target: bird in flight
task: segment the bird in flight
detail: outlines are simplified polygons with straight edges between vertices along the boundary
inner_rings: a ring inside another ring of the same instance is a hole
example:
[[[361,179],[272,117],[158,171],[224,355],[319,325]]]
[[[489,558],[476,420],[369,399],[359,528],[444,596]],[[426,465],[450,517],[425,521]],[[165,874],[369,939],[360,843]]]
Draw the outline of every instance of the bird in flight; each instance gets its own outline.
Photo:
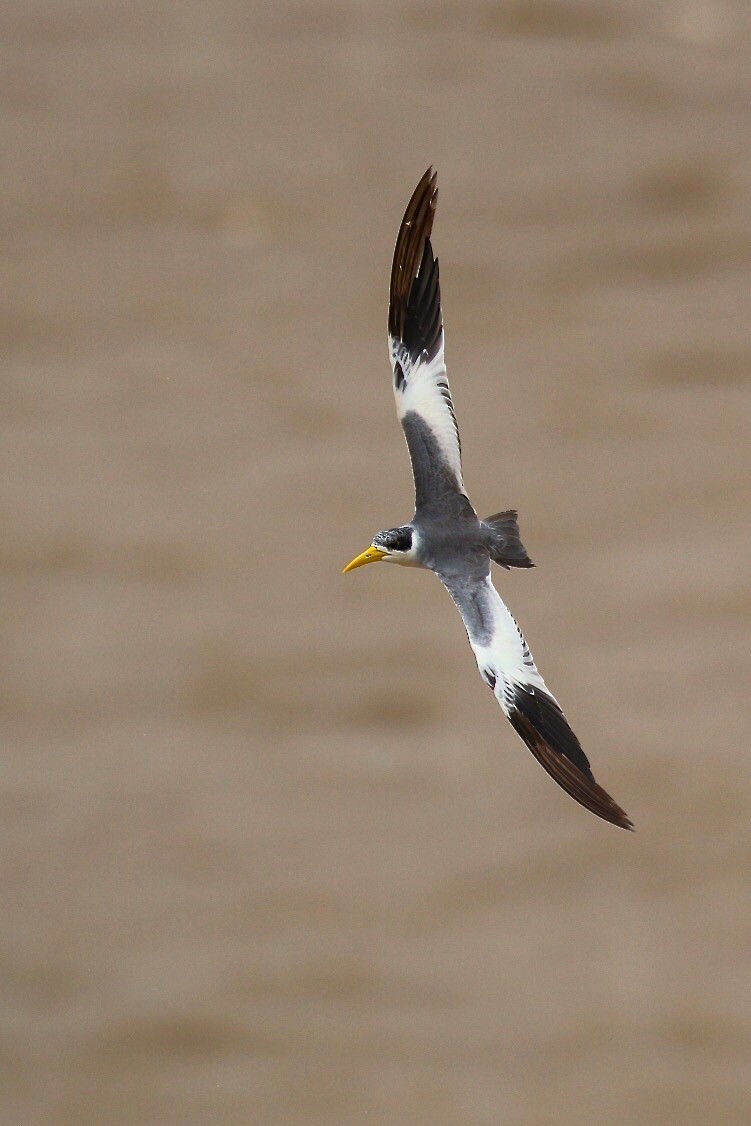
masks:
[[[430,241],[437,200],[437,175],[430,167],[418,184],[407,207],[397,237],[391,273],[388,321],[389,346],[396,406],[411,458],[415,488],[415,514],[408,524],[376,533],[369,547],[349,563],[344,572],[381,560],[434,571],[450,594],[462,618],[481,675],[519,736],[551,777],[582,806],[620,828],[633,829],[631,820],[594,778],[589,761],[558,704],[542,678],[517,623],[491,582],[491,560],[505,568],[528,568],[533,566],[521,541],[515,509],[479,520],[463,485],[459,431],[444,363],[444,339],[438,265]]]

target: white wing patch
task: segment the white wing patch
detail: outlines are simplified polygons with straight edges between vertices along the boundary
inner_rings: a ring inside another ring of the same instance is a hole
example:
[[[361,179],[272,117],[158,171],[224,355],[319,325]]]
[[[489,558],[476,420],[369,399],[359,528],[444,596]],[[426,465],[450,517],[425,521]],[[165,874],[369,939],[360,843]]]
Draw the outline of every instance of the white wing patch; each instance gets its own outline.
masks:
[[[478,601],[482,621],[477,625],[462,614],[468,634],[470,645],[476,658],[480,674],[492,689],[506,716],[513,705],[515,686],[520,685],[539,689],[554,699],[537,668],[520,628],[488,576],[484,581],[481,597]],[[458,607],[462,613],[461,605],[457,602]]]
[[[463,490],[460,440],[447,377],[444,356],[443,334],[441,330],[440,344],[434,359],[428,360],[424,351],[414,363],[404,344],[393,337],[389,338],[390,359],[394,376],[393,384],[398,416],[401,422],[409,411],[420,416],[433,433],[441,451],[456,477],[459,487]]]

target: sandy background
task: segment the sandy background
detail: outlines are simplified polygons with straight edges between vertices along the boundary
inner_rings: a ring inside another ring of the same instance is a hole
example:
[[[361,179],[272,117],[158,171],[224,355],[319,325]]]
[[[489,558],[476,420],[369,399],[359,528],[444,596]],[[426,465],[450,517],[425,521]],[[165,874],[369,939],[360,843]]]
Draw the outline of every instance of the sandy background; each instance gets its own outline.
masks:
[[[2,180],[2,653],[0,1122],[5,1126],[673,1126],[751,1123],[751,863],[749,737],[751,322],[751,7],[741,0],[344,4],[32,0],[0,9]],[[556,789],[514,736],[480,681],[457,614],[433,577],[386,567],[339,575],[375,531],[411,515],[410,470],[390,395],[384,308],[393,241],[407,197],[429,161],[439,168],[441,198],[434,242],[441,257],[449,368],[463,436],[467,485],[481,514],[515,504],[537,571],[496,576],[605,785],[636,821],[635,836],[598,822]]]

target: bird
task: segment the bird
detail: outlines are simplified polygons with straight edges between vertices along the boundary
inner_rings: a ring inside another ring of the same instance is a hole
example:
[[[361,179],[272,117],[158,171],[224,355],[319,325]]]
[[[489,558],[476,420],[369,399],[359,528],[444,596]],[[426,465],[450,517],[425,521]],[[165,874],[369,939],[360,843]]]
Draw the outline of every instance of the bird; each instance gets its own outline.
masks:
[[[343,574],[378,561],[431,570],[439,577],[459,611],[482,678],[515,730],[547,773],[584,808],[617,827],[633,830],[631,819],[594,779],[589,761],[560,706],[540,674],[520,628],[491,580],[491,562],[506,568],[530,569],[533,565],[521,540],[516,509],[509,509],[479,520],[463,484],[460,436],[446,370],[438,261],[433,254],[431,235],[438,197],[437,174],[430,166],[422,176],[408,204],[398,232],[391,269],[388,316],[388,342],[397,412],[411,459],[415,491],[415,513],[408,523],[376,533],[369,547],[345,566]]]

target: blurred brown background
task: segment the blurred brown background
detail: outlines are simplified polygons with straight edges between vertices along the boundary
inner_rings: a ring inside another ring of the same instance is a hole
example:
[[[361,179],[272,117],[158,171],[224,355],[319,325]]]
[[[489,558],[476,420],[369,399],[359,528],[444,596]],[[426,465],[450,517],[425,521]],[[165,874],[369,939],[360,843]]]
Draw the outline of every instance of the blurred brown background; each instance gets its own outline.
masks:
[[[749,832],[749,435],[751,399],[751,14],[746,0],[508,0],[502,3],[254,3],[250,0],[36,0],[0,10],[2,117],[2,576],[5,616],[0,814],[2,999],[0,1122],[5,1126],[358,1126],[743,1125],[751,1122],[751,836]],[[637,822],[633,837],[597,821],[555,788],[518,741],[480,681],[457,614],[432,576],[380,567],[342,577],[339,570],[378,530],[412,514],[408,459],[394,414],[385,344],[385,301],[393,240],[408,196],[429,161],[439,167],[441,198],[434,242],[442,263],[449,369],[463,434],[467,485],[481,514],[515,504],[537,571],[496,576],[605,785]]]

